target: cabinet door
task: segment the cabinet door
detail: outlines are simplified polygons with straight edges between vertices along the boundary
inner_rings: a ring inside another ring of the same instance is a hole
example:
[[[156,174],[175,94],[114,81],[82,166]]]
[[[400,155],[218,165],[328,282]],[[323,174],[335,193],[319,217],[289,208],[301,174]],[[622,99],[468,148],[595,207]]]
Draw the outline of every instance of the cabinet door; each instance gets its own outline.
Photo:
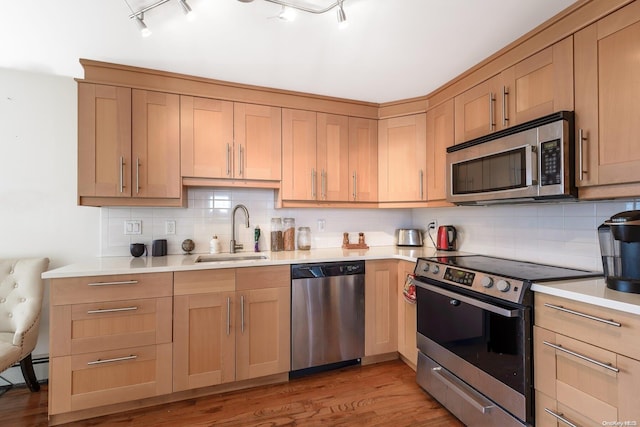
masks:
[[[319,176],[316,191],[319,195],[317,200],[326,201],[347,201],[349,185],[349,118],[346,116],[317,113],[317,168]]]
[[[276,288],[258,289],[238,292],[237,299],[240,307],[236,314],[237,319],[236,357],[236,380],[241,380],[288,372],[290,367],[290,287],[278,287]]]
[[[179,391],[235,381],[235,334],[238,327],[235,323],[234,311],[236,307],[235,293],[231,292],[218,292],[211,293],[174,296],[174,345],[173,384],[174,391]]]
[[[130,197],[131,193],[130,181],[131,145],[131,89],[126,88],[85,83],[78,83],[78,196]]]
[[[165,198],[179,198],[181,194],[180,155],[180,100],[178,95],[133,89],[132,94],[132,158],[131,173],[132,197]]]
[[[386,260],[382,261],[367,261],[365,268],[365,356],[371,356],[398,351],[398,299],[397,294],[398,272],[398,262],[394,260]]]
[[[637,137],[640,131],[638,95],[640,91],[640,63],[637,59],[640,55],[640,3],[635,2],[575,34],[575,78],[576,138],[578,145],[576,180],[578,186],[600,185],[636,182],[640,181],[640,150],[638,150]],[[579,140],[581,134],[584,140]]]
[[[406,301],[403,295],[404,287],[407,275],[413,274],[415,267],[415,263],[404,261],[400,261],[398,265],[397,299],[398,303],[398,352],[411,363],[415,371],[417,364],[417,310],[416,303],[412,304]]]
[[[281,155],[282,151],[281,130],[281,109],[276,107],[238,103],[234,103],[234,177],[251,180],[281,180]]]
[[[502,98],[501,84],[501,80],[500,76],[496,76],[486,81],[479,84],[455,97],[455,143],[458,144],[493,132],[501,128],[501,122],[496,115],[498,110],[497,101]]]
[[[426,112],[426,148],[427,152],[426,157],[426,197],[428,201],[442,200],[446,200],[446,148],[454,144],[454,101],[452,99]]]
[[[186,177],[211,178],[232,178],[233,124],[233,102],[187,96],[181,96],[180,100],[181,114],[181,176]]]
[[[299,110],[283,109],[283,132],[282,136],[283,154],[283,170],[281,188],[283,200],[317,200],[318,195],[317,191],[316,144],[317,133],[316,116],[315,112]]]
[[[349,117],[349,187],[348,200],[366,202],[374,202],[378,200],[378,127],[377,120]]]
[[[171,371],[172,349],[171,343],[162,344],[58,357],[52,357],[49,375],[49,415],[57,414],[152,397],[171,393]]]
[[[425,199],[426,140],[426,114],[418,114],[409,116],[379,120],[379,167],[378,171],[379,177],[379,202],[389,202],[420,201]]]
[[[573,38],[569,37],[522,61],[502,73],[503,84],[509,90],[497,104],[503,110],[498,112],[498,118],[502,120],[502,128],[525,122],[559,111],[574,109],[573,72]]]

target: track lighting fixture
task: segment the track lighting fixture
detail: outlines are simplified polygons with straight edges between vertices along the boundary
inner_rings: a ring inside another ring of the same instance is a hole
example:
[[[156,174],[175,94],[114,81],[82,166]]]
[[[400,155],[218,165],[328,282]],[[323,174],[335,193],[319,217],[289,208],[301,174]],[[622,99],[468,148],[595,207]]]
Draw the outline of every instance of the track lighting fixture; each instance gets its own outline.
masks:
[[[283,6],[283,8],[293,9],[315,14],[322,14],[331,10],[337,7],[337,17],[339,25],[342,28],[348,26],[346,15],[343,6],[343,2],[346,0],[338,0],[324,8],[314,8],[287,0],[265,0],[265,1]],[[244,3],[253,2],[253,0],[237,0]],[[282,18],[283,11],[278,16]]]
[[[343,7],[343,0],[339,0],[338,3],[337,17],[340,29],[341,28],[345,28],[348,26],[348,22]]]
[[[188,20],[192,20],[195,18],[195,14],[189,5],[188,5],[186,0],[179,0],[179,1],[184,13],[186,16]]]
[[[140,14],[135,16],[135,19],[142,36],[143,37],[149,37],[151,34],[151,32],[147,26],[144,22],[144,13],[140,13]]]

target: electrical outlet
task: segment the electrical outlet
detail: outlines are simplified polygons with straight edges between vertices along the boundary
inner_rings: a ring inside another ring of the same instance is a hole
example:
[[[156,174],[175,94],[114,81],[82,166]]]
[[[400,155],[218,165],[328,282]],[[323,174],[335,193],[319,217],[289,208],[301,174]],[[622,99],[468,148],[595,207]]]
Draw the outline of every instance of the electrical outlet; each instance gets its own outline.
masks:
[[[176,233],[176,224],[175,220],[166,220],[165,223],[165,234],[168,235],[175,235]]]
[[[124,234],[127,235],[138,235],[142,234],[142,221],[140,220],[125,220],[124,223]]]
[[[437,220],[434,219],[428,223],[427,229],[430,231],[438,228],[438,225]]]

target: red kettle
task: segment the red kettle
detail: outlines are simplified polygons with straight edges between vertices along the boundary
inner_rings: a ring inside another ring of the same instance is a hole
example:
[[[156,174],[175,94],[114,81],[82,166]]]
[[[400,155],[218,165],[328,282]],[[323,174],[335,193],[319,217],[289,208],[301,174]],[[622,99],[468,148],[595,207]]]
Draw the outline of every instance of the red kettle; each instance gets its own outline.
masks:
[[[436,249],[439,250],[452,251],[456,250],[455,244],[457,236],[457,232],[455,227],[450,225],[443,225],[438,228]]]

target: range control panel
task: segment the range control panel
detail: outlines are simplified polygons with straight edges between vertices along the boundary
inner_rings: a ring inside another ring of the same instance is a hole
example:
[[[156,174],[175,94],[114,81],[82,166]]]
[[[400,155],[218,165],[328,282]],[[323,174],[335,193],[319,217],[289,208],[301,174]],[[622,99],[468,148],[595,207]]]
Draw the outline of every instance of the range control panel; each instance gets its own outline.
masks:
[[[445,283],[463,288],[504,300],[516,303],[522,303],[522,298],[526,286],[524,282],[516,279],[503,277],[482,272],[479,272],[431,260],[418,259],[416,266],[415,273],[417,279],[426,278],[436,281]]]

